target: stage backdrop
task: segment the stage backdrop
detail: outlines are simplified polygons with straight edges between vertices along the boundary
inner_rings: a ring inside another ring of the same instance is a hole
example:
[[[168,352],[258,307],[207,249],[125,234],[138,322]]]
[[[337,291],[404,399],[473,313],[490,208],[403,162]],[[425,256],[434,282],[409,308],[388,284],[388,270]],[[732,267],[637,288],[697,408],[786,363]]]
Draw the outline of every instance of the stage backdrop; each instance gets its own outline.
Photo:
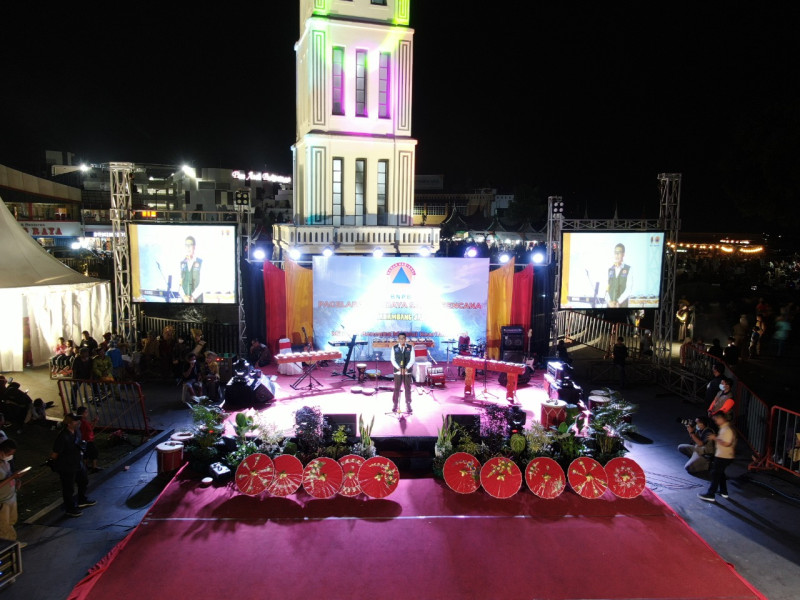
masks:
[[[355,257],[333,256],[313,258],[313,314],[315,341],[321,347],[327,347],[330,341],[349,341],[355,334],[357,341],[365,341],[357,355],[363,358],[379,353],[388,361],[390,347],[395,343],[397,332],[406,332],[411,343],[425,343],[435,360],[446,360],[446,346],[441,342],[467,334],[473,344],[486,341],[489,282],[489,259],[466,259],[423,257]]]

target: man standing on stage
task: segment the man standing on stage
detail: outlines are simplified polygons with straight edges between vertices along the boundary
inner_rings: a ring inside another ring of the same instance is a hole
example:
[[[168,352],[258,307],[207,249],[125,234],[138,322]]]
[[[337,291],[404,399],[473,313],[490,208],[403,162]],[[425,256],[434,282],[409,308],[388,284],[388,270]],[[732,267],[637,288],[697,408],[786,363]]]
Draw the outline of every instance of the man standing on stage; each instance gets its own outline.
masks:
[[[606,303],[609,308],[614,308],[627,307],[629,298],[633,285],[630,265],[624,264],[625,246],[619,242],[614,249],[614,261],[608,272],[608,285],[606,293]]]
[[[411,377],[410,370],[415,361],[415,355],[412,346],[406,343],[406,335],[402,332],[398,334],[398,344],[394,345],[390,357],[394,372],[393,412],[398,412],[398,404],[401,382],[404,386],[407,413],[412,414],[411,401]]]
[[[202,259],[195,257],[196,241],[193,236],[187,236],[185,240],[185,245],[186,255],[180,265],[181,289],[184,302],[189,303],[199,302],[202,295],[200,288],[200,273],[202,265]]]

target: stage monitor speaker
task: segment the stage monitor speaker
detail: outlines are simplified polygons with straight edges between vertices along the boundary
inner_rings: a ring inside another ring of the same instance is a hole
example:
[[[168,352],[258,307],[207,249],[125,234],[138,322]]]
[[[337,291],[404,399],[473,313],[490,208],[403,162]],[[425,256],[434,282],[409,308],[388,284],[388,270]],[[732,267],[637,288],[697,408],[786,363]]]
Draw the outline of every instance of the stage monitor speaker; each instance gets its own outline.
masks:
[[[452,419],[452,422],[461,426],[467,431],[474,440],[476,440],[480,433],[480,415],[474,414],[449,414],[448,417]]]
[[[324,414],[324,418],[330,426],[333,434],[341,425],[344,425],[349,440],[356,438],[358,434],[357,421],[357,414]]]
[[[525,333],[521,326],[512,325],[501,327],[501,353],[508,351],[517,351],[522,352],[524,351]]]
[[[521,364],[524,360],[524,355],[522,351],[511,351],[507,350],[502,352],[502,361],[505,362],[517,363]]]

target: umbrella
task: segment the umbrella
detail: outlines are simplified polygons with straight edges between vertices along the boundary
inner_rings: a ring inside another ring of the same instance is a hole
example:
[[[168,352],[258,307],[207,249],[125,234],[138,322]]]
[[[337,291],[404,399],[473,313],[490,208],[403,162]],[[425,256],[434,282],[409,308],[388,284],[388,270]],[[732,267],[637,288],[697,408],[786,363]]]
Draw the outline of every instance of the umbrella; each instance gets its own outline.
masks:
[[[525,474],[527,486],[536,496],[546,499],[553,499],[559,496],[564,490],[566,483],[566,478],[563,469],[554,459],[547,457],[538,457],[531,460],[527,466]]]
[[[307,464],[303,472],[303,486],[307,493],[316,498],[329,498],[335,495],[341,487],[343,479],[343,472],[342,468],[336,460],[327,457],[315,458]]]
[[[634,498],[640,495],[646,486],[646,478],[643,470],[634,460],[624,457],[618,457],[611,460],[606,464],[605,468],[608,478],[608,486],[615,495],[621,498],[629,499]]]
[[[479,460],[474,456],[465,452],[456,452],[446,459],[443,469],[443,473],[445,481],[452,490],[459,493],[466,494],[475,492],[480,486],[480,470],[481,466]]]
[[[354,497],[360,494],[361,490],[358,479],[358,473],[361,466],[366,460],[358,455],[347,455],[339,459],[339,463],[343,471],[343,479],[339,494],[348,497]]]
[[[292,455],[279,455],[274,459],[275,477],[268,487],[269,493],[274,496],[287,496],[297,491],[302,483],[303,467],[299,459]]]
[[[246,457],[239,465],[236,470],[235,477],[235,483],[240,492],[247,495],[254,496],[264,492],[272,481],[275,473],[273,461],[268,455],[260,453],[255,453]]]
[[[588,457],[582,457],[574,460],[570,463],[568,470],[568,478],[571,488],[582,497],[590,499],[596,499],[603,495],[607,488],[607,476],[605,470],[600,463],[593,459]]]
[[[480,473],[480,480],[483,487],[488,494],[496,498],[500,498],[504,499],[512,496],[520,489],[522,482],[522,474],[519,468],[511,459],[503,457],[495,457],[488,460],[483,466]]]
[[[396,488],[400,478],[398,468],[389,458],[377,456],[368,459],[363,463],[359,469],[358,478],[361,489],[365,494],[373,498],[384,498],[393,492]]]

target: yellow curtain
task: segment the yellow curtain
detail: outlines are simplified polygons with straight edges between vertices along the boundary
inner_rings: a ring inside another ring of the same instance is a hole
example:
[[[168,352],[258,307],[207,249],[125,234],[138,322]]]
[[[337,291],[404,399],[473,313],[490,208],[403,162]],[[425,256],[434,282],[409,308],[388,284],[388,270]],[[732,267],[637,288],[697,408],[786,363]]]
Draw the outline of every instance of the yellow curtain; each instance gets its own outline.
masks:
[[[309,340],[313,344],[313,283],[312,270],[300,266],[292,260],[287,260],[285,264],[286,278],[286,335],[293,345],[301,345],[305,343],[304,327]]]
[[[487,356],[492,359],[499,359],[501,336],[501,327],[510,324],[513,289],[515,260],[511,259],[506,265],[490,272],[489,277],[489,288],[487,318]]]

